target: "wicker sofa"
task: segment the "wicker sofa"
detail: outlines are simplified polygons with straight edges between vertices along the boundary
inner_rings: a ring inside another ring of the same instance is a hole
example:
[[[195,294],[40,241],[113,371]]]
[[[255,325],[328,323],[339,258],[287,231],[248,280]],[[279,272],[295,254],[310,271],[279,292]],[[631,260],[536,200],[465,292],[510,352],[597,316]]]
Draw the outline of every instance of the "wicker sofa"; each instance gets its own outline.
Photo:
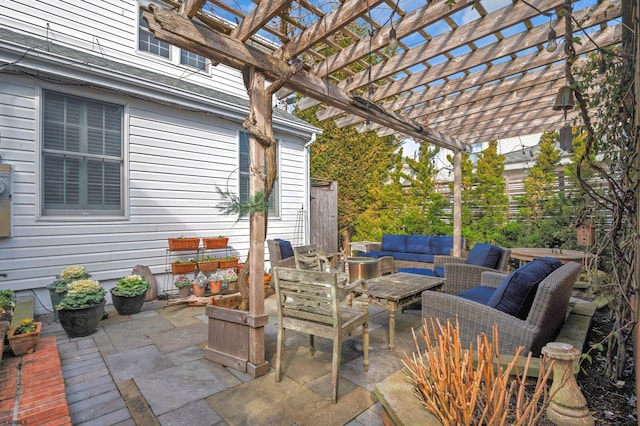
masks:
[[[500,354],[514,354],[518,346],[524,346],[524,354],[530,351],[537,356],[546,343],[553,340],[564,322],[573,286],[580,272],[580,263],[568,262],[552,272],[537,285],[531,305],[525,317],[521,319],[514,315],[484,304],[458,296],[456,293],[470,289],[477,284],[470,282],[466,290],[461,285],[453,286],[447,281],[442,292],[425,291],[422,295],[422,315],[428,322],[430,318],[439,320],[444,325],[448,319],[454,324],[458,321],[460,338],[463,345],[476,344],[476,337],[483,332],[490,336],[494,323],[498,326]],[[509,275],[493,272],[483,272],[481,280],[481,286],[498,288],[505,278],[512,276],[515,272]]]
[[[453,248],[453,236],[431,236],[409,235],[385,234],[379,244],[370,244],[368,253],[358,253],[357,256],[379,258],[385,256],[390,256],[394,258],[396,268],[433,268],[434,260],[436,255],[450,255]],[[464,238],[461,242],[464,248]]]

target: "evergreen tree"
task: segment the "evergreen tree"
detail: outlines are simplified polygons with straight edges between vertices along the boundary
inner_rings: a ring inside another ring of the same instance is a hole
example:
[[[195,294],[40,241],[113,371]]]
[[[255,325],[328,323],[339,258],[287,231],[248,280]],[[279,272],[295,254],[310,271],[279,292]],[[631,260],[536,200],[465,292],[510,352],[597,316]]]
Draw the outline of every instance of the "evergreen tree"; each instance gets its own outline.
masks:
[[[489,145],[480,155],[477,161],[475,175],[473,181],[473,188],[470,192],[469,203],[471,207],[473,220],[469,226],[467,238],[472,242],[494,242],[500,238],[500,230],[506,221],[508,209],[508,197],[506,193],[506,184],[504,178],[504,155],[497,154],[497,140],[491,140]]]
[[[439,147],[426,143],[421,143],[417,159],[406,158],[405,160],[411,173],[405,176],[406,180],[410,182],[409,195],[406,199],[405,214],[403,218],[404,229],[410,234],[425,235],[443,235],[452,233],[452,226],[444,221],[446,207],[448,207],[449,201],[441,194],[436,192],[435,181],[438,171],[435,165],[435,159],[440,150]]]
[[[356,218],[370,206],[374,200],[366,188],[377,187],[388,180],[389,172],[393,168],[394,155],[400,144],[393,136],[380,138],[373,132],[358,134],[353,127],[343,128],[338,128],[333,120],[319,121],[316,116],[317,108],[312,108],[304,111],[295,110],[295,115],[315,126],[321,128],[322,132],[311,147],[310,164],[311,177],[326,180],[337,181],[338,187],[338,221],[339,231],[346,229],[352,230]]]
[[[521,200],[523,206],[520,211],[521,219],[527,224],[534,227],[539,224],[545,213],[545,207],[550,207],[549,203],[554,195],[557,182],[558,165],[560,161],[560,152],[554,147],[558,141],[559,137],[557,132],[546,132],[541,135],[539,143],[539,151],[536,157],[535,163],[531,168],[529,172],[529,176],[523,180],[524,190],[525,192]]]

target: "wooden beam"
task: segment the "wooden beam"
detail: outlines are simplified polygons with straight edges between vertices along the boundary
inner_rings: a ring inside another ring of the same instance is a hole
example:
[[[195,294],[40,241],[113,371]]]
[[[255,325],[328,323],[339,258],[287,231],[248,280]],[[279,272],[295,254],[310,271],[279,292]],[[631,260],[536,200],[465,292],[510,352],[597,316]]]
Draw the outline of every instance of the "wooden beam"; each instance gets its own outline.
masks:
[[[444,84],[430,87],[418,92],[407,92],[411,96],[400,96],[388,102],[381,104],[384,109],[390,111],[395,111],[431,101],[458,92],[471,89],[476,86],[503,79],[515,74],[544,66],[556,60],[559,61],[564,58],[563,43],[559,43],[557,51],[550,53],[545,50],[518,57],[512,61],[503,62],[456,79],[450,80]],[[620,24],[615,26],[608,27],[603,31],[591,33],[590,36],[598,46],[608,46],[621,42],[622,29]],[[596,49],[595,45],[588,38],[580,45],[574,44],[577,54],[581,55]],[[356,116],[347,116],[335,120],[339,128],[359,123],[363,120]],[[584,62],[580,58],[578,62]]]
[[[365,117],[374,122],[411,136],[417,140],[424,140],[455,151],[463,148],[461,143],[435,130],[425,129],[394,114],[390,114],[374,105],[369,105],[361,99],[352,97],[349,93],[325,82],[318,77],[290,65],[274,56],[251,47],[237,40],[198,24],[175,12],[166,10],[156,6],[150,5],[143,9],[143,17],[148,23],[149,28],[156,38],[209,58],[213,61],[222,63],[237,69],[242,69],[246,66],[252,66],[261,71],[271,80],[275,81],[285,75],[290,76],[285,83],[286,86],[307,96],[316,97],[329,105],[335,106],[347,112]]]
[[[458,56],[451,60],[441,63],[421,72],[376,89],[372,97],[372,101],[377,101],[429,83],[450,75],[484,64],[492,58],[500,58],[540,44],[547,40],[548,28],[543,26],[535,28],[525,33],[520,33],[467,54]],[[619,3],[617,8],[608,9],[607,5],[599,4],[593,14],[584,16],[591,8],[584,9],[576,19],[584,18],[582,24],[587,27],[609,20],[619,12]],[[329,108],[318,114],[318,118],[322,120],[338,115],[341,111]],[[550,63],[564,57],[562,53],[550,55]],[[347,91],[358,87],[354,80],[351,84],[343,83],[340,87],[347,86]],[[382,75],[379,71],[376,76]],[[560,24],[556,26],[560,28]]]
[[[289,42],[284,45],[274,54],[279,57],[288,60],[294,57],[330,35],[338,31],[343,27],[358,18],[359,15],[383,2],[385,0],[348,0],[311,25]]]
[[[438,35],[428,42],[371,67],[371,71],[367,70],[362,71],[347,81],[340,82],[339,86],[349,91],[366,86],[371,81],[375,81],[392,75],[412,66],[435,57],[443,53],[467,44],[472,40],[479,39],[493,33],[497,30],[507,28],[538,14],[536,10],[524,3],[520,2],[504,7],[482,18],[461,26],[454,30]],[[504,56],[510,52],[502,53],[500,48],[496,53],[495,46],[505,46],[505,43],[499,42],[478,50],[484,53],[472,55],[479,64],[487,61],[487,55],[490,51],[495,58]],[[527,41],[532,46],[540,43],[547,38],[548,28],[538,27],[525,33]],[[542,10],[548,10],[563,4],[565,0],[537,0],[536,2]],[[510,37],[514,44],[519,43],[519,51],[527,47],[522,45],[523,33],[520,34]],[[303,99],[298,104],[299,108],[303,110],[314,102],[308,102]],[[424,73],[416,73],[412,77],[418,76]],[[399,80],[403,82],[411,77]],[[532,36],[531,32],[540,33]],[[449,75],[455,72],[451,72],[443,75]],[[450,64],[452,60],[444,63]]]
[[[256,33],[275,16],[291,5],[291,0],[262,0],[253,11],[244,17],[244,18],[232,32],[230,36],[244,42],[250,38]]]
[[[190,18],[194,17],[204,4],[207,0],[183,0],[180,6],[178,13],[179,13]]]

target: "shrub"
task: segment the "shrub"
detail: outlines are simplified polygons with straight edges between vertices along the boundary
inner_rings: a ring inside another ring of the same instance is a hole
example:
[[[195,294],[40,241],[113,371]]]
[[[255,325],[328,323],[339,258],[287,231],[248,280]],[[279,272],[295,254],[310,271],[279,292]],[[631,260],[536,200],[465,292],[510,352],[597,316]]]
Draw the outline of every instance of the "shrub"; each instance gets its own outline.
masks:
[[[119,279],[116,283],[116,287],[111,290],[111,293],[116,296],[129,297],[134,297],[146,293],[150,289],[150,285],[145,278],[139,275],[131,275]]]

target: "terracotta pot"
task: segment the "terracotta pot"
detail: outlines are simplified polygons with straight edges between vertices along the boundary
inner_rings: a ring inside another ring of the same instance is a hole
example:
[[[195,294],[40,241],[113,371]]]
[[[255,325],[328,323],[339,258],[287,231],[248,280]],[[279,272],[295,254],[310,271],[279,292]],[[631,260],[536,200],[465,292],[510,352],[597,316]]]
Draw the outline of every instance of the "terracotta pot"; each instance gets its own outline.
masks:
[[[207,249],[226,248],[228,243],[228,237],[202,237],[204,248]]]
[[[193,294],[198,297],[204,296],[206,287],[201,287],[196,283],[192,283]]]
[[[222,285],[222,281],[209,281],[209,285],[211,293],[212,293],[215,295],[220,293],[221,291]]]
[[[33,322],[36,326],[36,331],[30,333],[15,335],[18,326],[12,327],[7,336],[10,346],[15,356],[19,356],[32,353],[39,340],[42,323],[40,322]]]
[[[219,260],[219,269],[225,269],[236,268],[238,264],[238,259],[236,258],[237,259],[232,259],[228,260],[222,259]]]

